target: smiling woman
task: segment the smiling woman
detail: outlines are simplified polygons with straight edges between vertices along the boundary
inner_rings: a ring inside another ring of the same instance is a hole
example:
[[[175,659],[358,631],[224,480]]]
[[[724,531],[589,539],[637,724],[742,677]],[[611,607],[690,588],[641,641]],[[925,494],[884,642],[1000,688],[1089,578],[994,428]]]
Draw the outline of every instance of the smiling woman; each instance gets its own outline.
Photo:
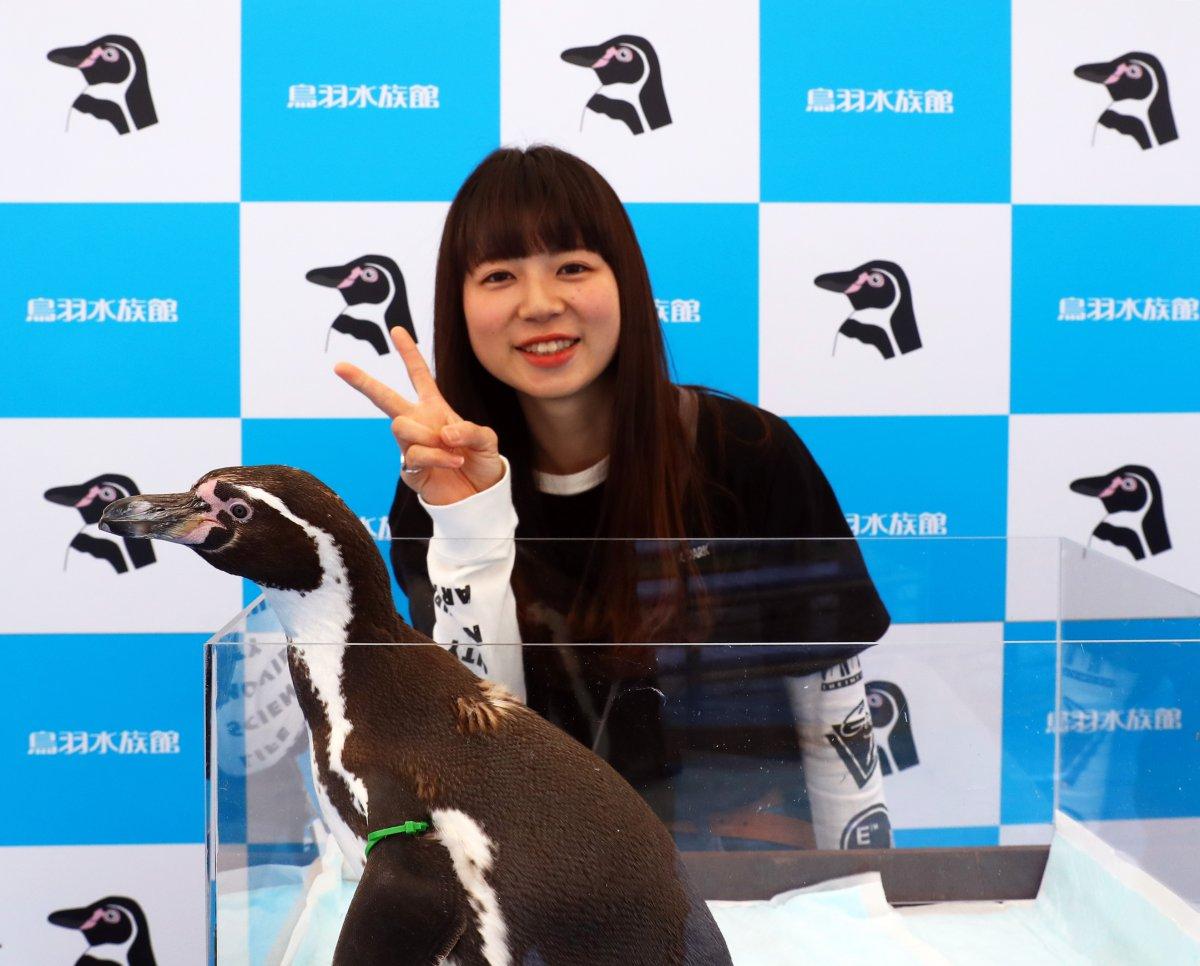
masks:
[[[551,147],[496,150],[469,176],[449,209],[438,256],[434,309],[435,380],[407,332],[391,332],[418,397],[412,402],[353,366],[341,362],[335,371],[389,416],[405,462],[391,515],[393,569],[410,600],[412,620],[483,676],[501,681],[589,747],[603,739],[616,770],[646,793],[680,768],[667,749],[661,699],[676,700],[659,672],[660,642],[822,642],[806,648],[738,649],[726,654],[739,681],[770,679],[768,665],[785,657],[796,688],[774,673],[776,708],[792,704],[819,846],[890,844],[862,679],[855,656],[884,632],[889,621],[826,478],[790,427],[776,416],[712,390],[672,383],[646,265],[626,211],[607,181],[580,159]],[[840,727],[862,752],[857,764],[843,762],[823,736]],[[671,793],[656,796],[661,817],[672,819]],[[764,698],[761,689],[731,697],[745,707]],[[746,540],[773,537],[828,539],[749,544]],[[536,642],[573,646],[523,649],[498,645]],[[783,582],[754,583],[762,574],[793,575]],[[713,538],[741,538],[741,547],[708,542]],[[824,776],[833,792],[821,797],[816,776]],[[752,579],[730,592],[729,575]],[[514,544],[513,537],[554,539]]]

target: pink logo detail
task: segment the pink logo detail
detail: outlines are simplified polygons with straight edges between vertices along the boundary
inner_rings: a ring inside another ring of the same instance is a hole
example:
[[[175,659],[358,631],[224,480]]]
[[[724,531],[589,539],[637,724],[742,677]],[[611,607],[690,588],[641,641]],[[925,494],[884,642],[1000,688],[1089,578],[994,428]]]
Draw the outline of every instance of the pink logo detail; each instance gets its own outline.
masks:
[[[92,50],[87,58],[78,65],[78,69],[85,69],[91,66],[102,56],[103,50],[101,47],[97,46]]]
[[[598,69],[605,66],[617,55],[618,49],[616,46],[610,46],[605,52],[603,56],[592,65],[592,69]]]
[[[362,267],[355,267],[347,277],[336,286],[340,289],[346,288],[352,285],[363,273]]]
[[[847,288],[844,293],[848,295],[858,292],[869,279],[869,273],[863,271],[852,285]]]
[[[1105,79],[1104,84],[1109,85],[1116,83],[1124,73],[1129,72],[1129,67],[1125,64],[1120,64],[1113,72],[1110,76]]]

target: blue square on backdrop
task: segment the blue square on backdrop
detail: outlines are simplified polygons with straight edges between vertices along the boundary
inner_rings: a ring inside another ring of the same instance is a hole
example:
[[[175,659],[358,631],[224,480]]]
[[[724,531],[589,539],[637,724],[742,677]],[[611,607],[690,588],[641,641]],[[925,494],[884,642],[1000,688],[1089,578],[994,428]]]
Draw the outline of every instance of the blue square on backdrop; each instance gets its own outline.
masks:
[[[203,635],[44,635],[0,636],[6,675],[23,686],[11,688],[0,710],[0,737],[6,788],[22,792],[0,796],[0,845],[139,844],[198,843],[204,841],[205,689]]]
[[[374,535],[381,554],[387,559],[390,536],[387,520],[399,476],[399,451],[386,418],[375,419],[243,419],[242,424],[242,452],[245,465],[281,464],[292,466],[311,473],[336,492]],[[393,593],[402,615],[407,613],[407,601],[393,579]],[[258,595],[258,587],[246,581],[247,602]]]
[[[0,290],[5,351],[0,356],[0,417],[236,417],[239,413],[239,246],[238,205],[227,204],[0,204],[0,236],[7,240]]]
[[[857,530],[864,557],[894,622],[1003,621],[1005,597],[1005,547],[1006,515],[1008,417],[980,416],[932,416],[928,417],[793,417],[788,419],[828,477],[842,509]]]
[[[727,204],[633,204],[628,209],[644,253],[676,381],[711,386],[753,403],[757,402],[758,366],[758,205]]]
[[[1013,206],[1012,365],[1012,411],[1023,413],[1193,412],[1197,407],[1196,361],[1200,351],[1200,208],[1133,206]]]
[[[1054,623],[1022,622],[1006,624],[1006,641],[1017,637],[1021,643],[1005,643],[1004,650],[1001,784],[1001,824],[1047,823],[1052,821],[1054,802],[1054,736],[1048,728],[1048,719],[1055,707],[1056,644]]]
[[[445,200],[451,198],[469,171],[499,143],[499,6],[496,2],[473,4],[467,9],[438,4],[369,4],[357,0],[337,6],[336,12],[314,0],[266,0],[243,6],[242,191],[243,200]]]
[[[951,0],[919,0],[902,4],[881,0],[863,0],[850,6],[799,4],[782,0],[764,0],[761,11],[761,192],[764,201],[819,201],[1006,202],[1010,194],[1010,83],[1011,15],[1009,2],[965,4]]]

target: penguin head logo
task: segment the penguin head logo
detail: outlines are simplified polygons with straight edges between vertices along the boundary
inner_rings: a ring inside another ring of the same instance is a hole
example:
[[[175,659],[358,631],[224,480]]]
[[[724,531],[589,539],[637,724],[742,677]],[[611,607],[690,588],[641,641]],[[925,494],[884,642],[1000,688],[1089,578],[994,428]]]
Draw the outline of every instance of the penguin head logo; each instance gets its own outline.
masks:
[[[891,682],[879,680],[866,682],[867,701],[875,733],[882,773],[887,775],[916,766],[919,762],[907,699],[900,687]]]
[[[83,907],[58,910],[49,914],[48,919],[51,924],[80,931],[89,946],[120,946],[121,952],[107,948],[99,959],[86,957],[79,962],[113,962],[122,961],[132,966],[156,966],[147,919],[139,904],[131,898],[120,896],[109,896]],[[114,958],[122,953],[124,957],[120,960]]]
[[[299,592],[302,596],[321,587],[327,562],[316,537],[330,537],[345,564],[379,559],[371,534],[335,493],[310,474],[290,466],[271,465],[221,468],[205,474],[188,492],[153,495],[143,494],[118,500],[104,510],[99,529],[128,538],[152,538],[189,546],[214,567],[275,590]]]
[[[129,36],[108,34],[80,46],[57,48],[46,54],[50,62],[80,70],[87,86],[72,104],[72,110],[88,114],[111,124],[118,133],[125,134],[157,123],[157,116],[151,95],[145,58],[139,45]]]
[[[1178,139],[1165,71],[1160,61],[1152,54],[1134,51],[1107,62],[1085,64],[1075,68],[1074,76],[1086,81],[1103,85],[1110,96],[1110,104],[1097,119],[1097,124],[1134,139],[1143,150]]]
[[[345,307],[330,325],[326,335],[325,347],[328,352],[330,334],[335,331],[367,343],[381,356],[389,352],[388,332],[395,326],[403,327],[416,342],[417,338],[409,309],[404,278],[396,262],[389,257],[378,255],[363,255],[343,265],[317,268],[306,273],[306,279],[314,284],[339,289],[345,301]]]
[[[1113,543],[1124,548],[1137,560],[1171,549],[1164,508],[1162,488],[1156,475],[1148,466],[1127,464],[1103,475],[1076,479],[1069,486],[1073,492],[1101,500],[1105,516],[1092,532],[1093,537]]]
[[[813,282],[820,288],[846,295],[852,307],[851,315],[840,325],[837,335],[844,335],[872,346],[886,359],[920,349],[922,344],[917,325],[909,281],[903,269],[896,263],[884,260],[872,260],[850,270],[820,274]],[[837,339],[835,335],[834,348],[836,353]]]
[[[104,509],[114,501],[138,494],[139,490],[131,478],[122,474],[111,473],[99,475],[81,484],[55,487],[45,491],[44,498],[49,502],[77,509],[84,524],[70,542],[64,564],[65,570],[72,551],[83,553],[108,562],[119,575],[154,563],[156,559],[152,546],[140,542],[125,540],[121,544],[104,536],[97,529]]]
[[[665,94],[658,57],[653,45],[645,38],[633,35],[618,35],[596,45],[571,48],[561,52],[561,59],[569,64],[593,70],[601,85],[587,102],[580,126],[588,110],[624,123],[633,134],[637,135],[669,125],[672,121]]]

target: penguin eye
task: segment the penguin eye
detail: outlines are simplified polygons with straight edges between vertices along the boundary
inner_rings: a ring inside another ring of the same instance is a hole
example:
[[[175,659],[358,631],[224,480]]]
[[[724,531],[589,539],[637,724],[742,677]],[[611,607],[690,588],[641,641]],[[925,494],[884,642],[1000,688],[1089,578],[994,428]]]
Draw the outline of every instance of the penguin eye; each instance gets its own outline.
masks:
[[[1136,63],[1134,63],[1127,66],[1127,70],[1126,71],[1129,77],[1133,79],[1140,79],[1143,75],[1143,69],[1141,65]]]
[[[110,502],[116,500],[118,495],[115,489],[111,486],[103,486],[98,490],[98,495],[103,501]]]
[[[625,63],[631,62],[633,58],[633,51],[626,47],[619,47],[615,54],[616,59]]]
[[[867,278],[867,283],[873,287],[879,288],[883,287],[885,280],[883,274],[877,273],[870,273]]]
[[[378,281],[379,277],[378,271],[372,267],[367,267],[362,270],[361,276],[365,282],[372,283]]]
[[[241,501],[234,501],[228,506],[228,511],[236,520],[246,520],[251,516],[252,512],[249,506],[245,503]]]
[[[119,52],[117,49],[110,47],[102,48],[101,57],[105,60],[111,63],[115,63],[119,58]]]
[[[117,910],[108,909],[103,912],[103,918],[107,923],[114,924],[120,921],[120,914]]]
[[[868,694],[867,700],[869,705],[874,708],[878,708],[883,706],[883,700],[880,694],[872,692],[873,693]]]
[[[1120,485],[1123,490],[1131,492],[1137,489],[1137,480],[1131,477],[1122,478]]]

